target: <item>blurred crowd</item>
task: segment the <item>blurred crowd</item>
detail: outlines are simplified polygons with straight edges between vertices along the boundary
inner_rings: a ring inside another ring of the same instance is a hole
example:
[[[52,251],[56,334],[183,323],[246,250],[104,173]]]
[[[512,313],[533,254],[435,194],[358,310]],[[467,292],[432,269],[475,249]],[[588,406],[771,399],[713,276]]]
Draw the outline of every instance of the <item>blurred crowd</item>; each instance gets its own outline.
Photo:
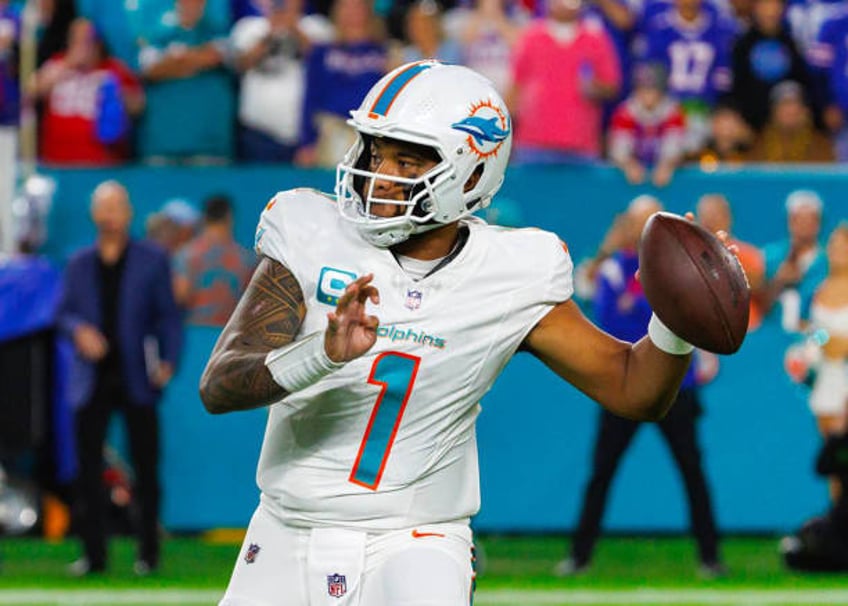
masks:
[[[39,117],[39,160],[50,165],[108,165],[125,162],[166,163],[291,162],[300,166],[333,166],[344,153],[352,135],[344,121],[370,87],[386,72],[405,62],[430,58],[468,65],[491,78],[514,112],[514,162],[611,162],[621,167],[630,183],[666,184],[679,164],[694,161],[709,169],[719,163],[764,162],[834,162],[848,158],[848,98],[847,7],[835,0],[307,0],[38,0],[37,9],[38,68],[19,78],[22,19],[20,0],[0,0],[0,121],[15,125],[23,108],[34,108]]]
[[[752,286],[748,332],[767,324],[788,334],[789,349],[774,354],[784,356],[784,367],[792,380],[803,385],[809,408],[822,438],[816,473],[829,479],[832,508],[781,542],[781,551],[789,567],[805,570],[848,570],[848,527],[845,515],[848,510],[848,222],[842,221],[827,233],[821,225],[826,206],[818,193],[812,190],[794,190],[785,199],[786,237],[759,248],[738,237],[733,228],[733,213],[729,199],[720,193],[703,194],[694,206],[698,223],[713,233],[724,232]],[[639,242],[648,218],[663,208],[661,200],[645,194],[636,197],[613,221],[594,255],[580,261],[575,274],[575,293],[602,328],[617,337],[633,342],[645,334],[652,311],[637,275]],[[698,349],[672,409],[657,425],[682,475],[700,562],[699,573],[708,579],[726,575],[727,570],[721,560],[718,534],[708,482],[704,472],[696,422],[704,411],[698,393],[701,386],[714,380],[719,373],[720,359],[715,355]],[[556,565],[555,574],[570,577],[588,570],[599,535],[611,481],[640,424],[600,411],[591,471],[568,557]]]
[[[789,193],[785,200],[786,236],[760,247],[739,238],[734,229],[731,203],[725,195],[716,192],[702,195],[694,206],[697,222],[711,232],[727,234],[727,241],[745,271],[751,290],[748,331],[754,331],[766,323],[791,337],[783,366],[791,379],[809,388],[809,404],[823,438],[848,430],[848,222],[842,220],[829,232],[822,227],[826,204],[816,190],[800,189]],[[635,198],[628,208],[615,217],[594,255],[581,261],[575,271],[575,293],[579,299],[596,306],[609,288],[621,290],[615,304],[606,304],[617,314],[644,312],[634,301],[635,295],[644,296],[635,275],[638,259],[637,250],[643,227],[649,216],[662,209],[661,202],[653,196],[644,194]],[[623,258],[631,265],[626,269],[613,269]],[[601,319],[608,313],[595,310]]]

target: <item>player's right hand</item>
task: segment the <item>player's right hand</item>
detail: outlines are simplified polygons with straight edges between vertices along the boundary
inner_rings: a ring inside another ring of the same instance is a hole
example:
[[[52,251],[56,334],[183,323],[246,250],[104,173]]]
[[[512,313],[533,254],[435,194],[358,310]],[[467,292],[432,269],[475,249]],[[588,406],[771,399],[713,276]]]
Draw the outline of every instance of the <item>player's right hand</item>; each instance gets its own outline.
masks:
[[[347,286],[334,311],[327,314],[328,324],[324,339],[325,352],[333,362],[348,362],[366,353],[375,344],[379,322],[378,317],[365,314],[366,303],[370,300],[375,305],[379,304],[379,292],[371,283],[374,274],[368,274],[359,278]]]

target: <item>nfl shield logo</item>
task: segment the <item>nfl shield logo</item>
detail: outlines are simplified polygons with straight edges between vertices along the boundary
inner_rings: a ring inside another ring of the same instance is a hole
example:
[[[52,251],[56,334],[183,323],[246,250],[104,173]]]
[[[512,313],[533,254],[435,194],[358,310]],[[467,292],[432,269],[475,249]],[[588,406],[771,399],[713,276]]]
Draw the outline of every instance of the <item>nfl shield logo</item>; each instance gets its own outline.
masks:
[[[251,564],[255,562],[256,557],[261,549],[259,545],[251,543],[248,548],[246,553],[244,559],[247,564]]]
[[[328,591],[329,595],[333,597],[339,598],[345,595],[346,591],[346,577],[343,575],[336,574],[327,575]]]
[[[411,310],[416,310],[420,307],[422,299],[422,292],[417,290],[409,289],[408,288],[405,303],[405,307]]]

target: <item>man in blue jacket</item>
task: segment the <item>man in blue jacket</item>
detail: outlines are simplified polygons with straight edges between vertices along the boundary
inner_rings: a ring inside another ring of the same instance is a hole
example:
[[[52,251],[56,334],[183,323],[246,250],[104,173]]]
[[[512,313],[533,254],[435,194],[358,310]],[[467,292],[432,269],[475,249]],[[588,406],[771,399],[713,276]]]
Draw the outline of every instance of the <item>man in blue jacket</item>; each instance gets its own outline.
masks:
[[[162,389],[172,377],[180,350],[182,334],[180,314],[173,297],[168,259],[165,252],[151,244],[131,239],[129,232],[132,210],[126,189],[117,181],[105,181],[92,194],[91,215],[97,229],[96,243],[73,256],[66,269],[65,284],[59,315],[60,328],[73,340],[75,351],[68,397],[76,411],[75,426],[79,467],[80,530],[85,556],[72,565],[71,572],[80,575],[103,571],[106,566],[106,496],[103,484],[103,446],[110,417],[118,409],[124,414],[135,475],[135,494],[139,504],[139,551],[135,569],[138,574],[147,574],[159,565],[158,519],[160,488],[158,479],[159,439],[157,405]]]
[[[660,202],[651,196],[641,195],[631,202],[623,219],[612,228],[619,231],[616,237],[607,237],[600,254],[605,257],[598,270],[597,287],[593,300],[596,323],[613,336],[625,340],[637,340],[646,334],[652,311],[636,275],[638,268],[638,244],[643,227],[652,214],[663,210]],[[676,400],[666,416],[656,424],[669,446],[684,481],[693,531],[698,547],[701,575],[707,578],[723,576],[726,570],[720,559],[718,535],[709,490],[703,468],[697,435],[696,424],[701,408],[693,365],[683,380]],[[599,537],[609,488],[623,456],[642,423],[614,415],[602,409],[594,447],[592,473],[585,490],[579,521],[573,537],[569,557],[556,565],[555,573],[560,576],[571,576],[585,571],[590,565],[595,545]],[[615,243],[614,250],[603,250],[611,242]]]

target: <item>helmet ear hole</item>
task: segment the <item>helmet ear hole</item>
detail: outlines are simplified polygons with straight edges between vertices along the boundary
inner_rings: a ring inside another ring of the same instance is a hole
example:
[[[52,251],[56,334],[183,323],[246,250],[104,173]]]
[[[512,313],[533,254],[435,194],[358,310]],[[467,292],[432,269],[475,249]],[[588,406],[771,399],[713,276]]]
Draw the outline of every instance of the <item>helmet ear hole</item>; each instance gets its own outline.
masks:
[[[471,174],[466,181],[463,188],[463,193],[467,193],[475,188],[479,182],[483,174],[484,168],[484,163],[480,162],[482,163],[477,164]]]

